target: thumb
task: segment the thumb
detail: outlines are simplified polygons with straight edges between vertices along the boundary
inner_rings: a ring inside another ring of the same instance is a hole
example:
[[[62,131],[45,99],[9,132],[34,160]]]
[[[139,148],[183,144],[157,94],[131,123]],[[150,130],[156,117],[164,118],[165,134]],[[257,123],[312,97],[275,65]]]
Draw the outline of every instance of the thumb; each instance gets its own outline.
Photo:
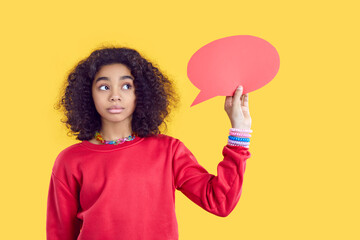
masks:
[[[233,104],[238,105],[242,104],[241,103],[241,98],[243,91],[243,87],[240,85],[239,85],[234,94],[233,100]]]

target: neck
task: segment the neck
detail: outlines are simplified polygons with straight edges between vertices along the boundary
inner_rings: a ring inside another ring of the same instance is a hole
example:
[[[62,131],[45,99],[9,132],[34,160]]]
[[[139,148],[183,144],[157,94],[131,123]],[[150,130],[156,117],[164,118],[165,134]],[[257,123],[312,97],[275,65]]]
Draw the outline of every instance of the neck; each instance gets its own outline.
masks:
[[[118,138],[123,138],[127,137],[132,134],[131,121],[129,121],[123,122],[125,121],[115,123],[113,122],[102,121],[102,126],[100,132],[102,136],[106,141],[110,141],[120,139]]]

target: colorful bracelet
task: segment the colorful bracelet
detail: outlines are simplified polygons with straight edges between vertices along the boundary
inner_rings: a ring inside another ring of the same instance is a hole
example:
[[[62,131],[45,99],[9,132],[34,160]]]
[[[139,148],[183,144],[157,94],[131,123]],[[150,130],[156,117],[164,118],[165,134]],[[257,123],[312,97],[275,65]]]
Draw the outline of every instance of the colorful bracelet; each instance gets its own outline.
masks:
[[[234,144],[244,145],[248,146],[250,143],[249,142],[245,142],[230,140],[229,138],[228,142]]]
[[[239,141],[244,142],[250,142],[250,138],[240,138],[232,136],[227,137],[231,140]]]
[[[228,141],[228,145],[233,146],[239,146],[249,148],[250,140],[251,135],[247,133],[251,133],[253,131],[250,129],[243,129],[231,128],[229,134]]]
[[[233,136],[246,137],[251,137],[251,135],[246,133],[232,132],[231,131],[229,135]]]
[[[249,148],[249,146],[244,146],[230,143],[228,143],[228,145],[233,146],[239,146],[247,148]]]
[[[232,131],[235,132],[250,133],[253,131],[250,129],[242,129],[232,128],[231,127],[230,132]]]

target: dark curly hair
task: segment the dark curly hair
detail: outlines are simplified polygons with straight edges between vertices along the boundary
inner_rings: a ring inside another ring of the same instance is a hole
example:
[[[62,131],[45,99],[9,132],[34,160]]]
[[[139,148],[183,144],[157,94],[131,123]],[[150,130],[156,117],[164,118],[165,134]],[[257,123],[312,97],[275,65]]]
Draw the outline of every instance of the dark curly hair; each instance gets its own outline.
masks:
[[[178,101],[178,96],[174,90],[172,82],[152,63],[140,55],[136,50],[125,47],[102,47],[93,51],[88,57],[80,61],[70,72],[65,82],[61,95],[61,99],[57,101],[55,109],[65,112],[66,120],[61,120],[69,130],[67,135],[75,135],[77,140],[89,140],[93,138],[96,131],[101,130],[101,118],[96,109],[94,103],[92,96],[92,84],[95,76],[102,66],[117,63],[121,63],[128,67],[135,79],[134,81],[136,100],[136,105],[132,119],[132,130],[138,137],[146,137],[161,133],[159,128],[163,125],[167,128],[165,119]]]

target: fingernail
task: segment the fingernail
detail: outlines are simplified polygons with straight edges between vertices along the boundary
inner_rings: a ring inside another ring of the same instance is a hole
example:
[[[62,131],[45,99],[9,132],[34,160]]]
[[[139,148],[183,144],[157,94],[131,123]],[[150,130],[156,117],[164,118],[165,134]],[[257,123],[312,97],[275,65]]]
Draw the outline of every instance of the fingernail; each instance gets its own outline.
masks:
[[[238,89],[242,89],[242,88],[241,84],[239,87],[238,85]]]

